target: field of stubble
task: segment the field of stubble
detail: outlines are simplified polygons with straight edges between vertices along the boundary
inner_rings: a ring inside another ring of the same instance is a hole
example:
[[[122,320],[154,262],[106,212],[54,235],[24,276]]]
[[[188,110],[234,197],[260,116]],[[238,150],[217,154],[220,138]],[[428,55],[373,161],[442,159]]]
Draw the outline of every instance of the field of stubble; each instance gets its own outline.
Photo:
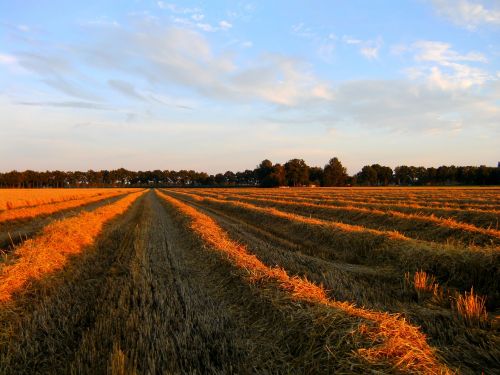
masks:
[[[500,372],[500,188],[342,188],[250,189],[145,189],[0,190],[0,374],[108,374],[347,373],[491,374]]]

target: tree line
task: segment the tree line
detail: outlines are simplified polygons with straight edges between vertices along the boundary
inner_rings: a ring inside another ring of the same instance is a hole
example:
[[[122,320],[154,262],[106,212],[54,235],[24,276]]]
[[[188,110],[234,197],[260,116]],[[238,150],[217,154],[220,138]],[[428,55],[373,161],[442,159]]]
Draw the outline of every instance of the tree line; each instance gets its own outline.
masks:
[[[266,158],[255,169],[238,172],[227,171],[213,175],[192,170],[174,170],[132,171],[122,168],[114,170],[86,171],[49,171],[41,172],[29,170],[0,173],[0,188],[32,188],[99,187],[184,186],[190,187],[203,186],[252,186],[271,187],[288,186],[292,187],[305,186],[387,186],[391,185],[408,186],[447,185],[500,185],[500,168],[483,166],[441,166],[437,168],[431,167],[399,166],[394,169],[377,164],[366,165],[356,174],[350,177],[338,158],[334,157],[323,167],[309,166],[301,159],[292,159],[283,164],[275,164]]]

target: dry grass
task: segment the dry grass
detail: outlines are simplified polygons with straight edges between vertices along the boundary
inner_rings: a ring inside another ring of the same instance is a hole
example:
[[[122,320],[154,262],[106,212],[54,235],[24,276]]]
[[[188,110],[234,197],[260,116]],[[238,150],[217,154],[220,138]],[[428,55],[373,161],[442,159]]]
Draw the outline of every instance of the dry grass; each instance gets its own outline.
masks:
[[[375,210],[400,212],[404,213],[438,217],[444,219],[451,219],[473,225],[489,229],[493,228],[497,228],[500,215],[500,206],[487,207],[461,206],[457,206],[451,207],[442,203],[437,203],[433,206],[428,203],[405,201],[390,202],[376,201],[369,199],[354,199],[340,196],[336,198],[327,196],[313,196],[305,197],[280,194],[255,192],[251,194],[244,194],[229,191],[222,194],[216,194],[209,192],[203,192],[211,197],[235,199],[255,197],[253,198],[265,198],[283,202],[292,202],[296,203],[301,202],[317,204],[336,207],[357,207]]]
[[[457,221],[451,218],[445,218],[437,217],[432,215],[428,216],[423,214],[411,213],[407,213],[391,210],[370,209],[356,206],[348,206],[340,207],[329,205],[303,202],[297,203],[293,201],[282,201],[268,198],[240,197],[236,197],[235,200],[243,200],[255,204],[259,203],[266,206],[289,207],[293,209],[317,213],[329,214],[332,218],[339,217],[343,220],[347,220],[349,216],[353,217],[362,215],[369,218],[374,222],[382,222],[390,220],[390,226],[397,227],[397,221],[404,223],[408,223],[412,222],[416,224],[422,223],[427,224],[447,230],[454,230],[458,232],[469,233],[472,235],[481,235],[500,244],[500,230],[483,228],[468,223]]]
[[[417,271],[414,275],[414,285],[416,290],[419,291],[423,292],[430,293],[434,292],[438,287],[438,285],[434,276],[430,275],[423,271]]]
[[[86,246],[91,245],[96,237],[101,231],[105,223],[125,211],[143,192],[139,192],[131,194],[112,204],[97,209],[91,212],[85,212],[75,217],[68,219],[57,221],[48,225],[40,236],[26,241],[12,253],[15,258],[13,264],[0,265],[0,302],[10,301],[14,293],[20,291],[29,284],[30,280],[35,280],[60,269],[67,263],[70,256],[82,252]]]
[[[425,301],[430,299],[437,305],[446,306],[447,302],[449,299],[443,288],[441,288],[437,282],[435,277],[431,275],[424,271],[420,270],[421,271],[416,271],[412,278],[410,272],[405,273],[405,284],[413,289],[417,293],[418,301]]]
[[[394,373],[445,374],[499,373],[500,333],[492,320],[500,299],[499,247],[477,246],[461,242],[441,243],[446,227],[429,222],[372,214],[372,208],[395,207],[411,209],[409,202],[438,211],[440,204],[495,206],[499,202],[500,189],[385,189],[179,189],[147,193],[137,200],[138,193],[112,199],[113,205],[97,202],[84,209],[68,211],[23,222],[11,221],[2,226],[11,230],[40,221],[36,237],[18,246],[0,266],[0,374],[74,373],[144,374],[151,373],[298,373],[380,374]],[[333,216],[327,206],[348,204],[370,211]],[[14,209],[2,213],[59,205],[54,203]],[[465,230],[457,228],[447,234],[458,239]],[[425,241],[408,236],[425,233]]]
[[[245,247],[234,242],[227,235],[212,219],[180,201],[162,193],[157,193],[164,199],[176,207],[192,220],[191,228],[199,235],[213,248],[226,254],[237,267],[246,271],[250,282],[255,283],[264,282],[269,279],[278,282],[280,288],[290,293],[294,299],[324,305],[341,311],[347,315],[353,317],[366,319],[368,323],[359,325],[358,330],[360,334],[368,336],[373,343],[371,347],[357,350],[356,354],[369,362],[387,361],[400,371],[404,371],[424,373],[450,373],[448,369],[437,360],[431,347],[427,344],[425,336],[416,328],[397,316],[367,310],[355,307],[350,303],[334,301],[328,298],[324,289],[300,277],[290,277],[285,270],[277,267],[273,268],[268,267],[253,255],[248,252]]]
[[[199,191],[183,189],[181,195],[174,192],[174,196],[210,215],[238,242],[247,244],[252,252],[271,268],[277,265],[285,268],[288,274],[307,278],[318,284],[324,285],[330,296],[340,300],[354,301],[357,305],[378,310],[403,313],[406,319],[421,327],[450,363],[461,363],[462,373],[475,373],[467,369],[475,369],[481,363],[485,369],[497,368],[493,358],[500,353],[495,348],[497,340],[494,331],[485,330],[470,332],[456,318],[450,309],[451,296],[455,294],[448,281],[450,276],[467,291],[481,278],[485,278],[483,288],[489,289],[494,297],[497,289],[495,265],[499,261],[488,262],[488,257],[474,261],[470,254],[478,255],[476,250],[464,248],[460,250],[418,241],[408,240],[401,242],[389,239],[381,242],[382,236],[372,236],[364,232],[338,231],[323,225],[317,225],[288,221],[260,210],[255,211],[227,202],[218,202],[187,193]],[[414,273],[420,271],[423,265],[425,269],[429,280],[437,267],[439,279],[446,286],[436,288],[434,293],[417,292],[413,285]],[[389,249],[393,256],[400,257],[401,264],[397,265],[387,256],[376,259]],[[406,283],[410,288],[403,287],[402,279],[406,268],[415,270],[407,276],[411,283]],[[345,251],[345,256],[336,256]],[[362,260],[365,265],[357,265]],[[373,255],[365,258],[368,253]]]
[[[417,219],[401,213],[384,213],[379,210],[371,211],[365,208],[338,207],[320,204],[300,203],[288,200],[284,201],[266,198],[240,197],[220,196],[216,199],[241,202],[245,202],[262,207],[273,207],[284,211],[326,220],[338,221],[348,224],[361,225],[367,228],[383,230],[396,230],[410,237],[435,242],[458,242],[480,246],[500,245],[500,231],[490,228],[477,227],[471,224],[458,222],[456,220],[422,215],[413,214]],[[490,225],[498,220],[491,218],[485,220],[481,219],[482,225]],[[202,197],[206,196],[203,191],[196,193]],[[493,227],[498,227],[497,223]]]
[[[97,188],[83,189],[59,189],[52,188],[48,189],[0,189],[0,211],[14,209],[24,207],[29,207],[60,202],[85,198],[98,195],[106,194],[111,191],[121,191],[125,193],[127,189],[101,189]]]
[[[412,188],[339,188],[304,189],[296,188],[291,190],[275,189],[265,189],[248,188],[246,189],[203,189],[204,193],[261,197],[270,197],[288,198],[301,200],[344,201],[350,201],[354,206],[366,204],[403,205],[416,205],[428,208],[457,208],[462,209],[473,208],[488,210],[500,210],[500,190],[496,188],[484,189],[486,188],[474,189],[438,188],[430,189]]]
[[[397,232],[379,231],[359,226],[355,226],[312,218],[281,211],[271,207],[259,206],[236,201],[225,201],[176,191],[175,194],[207,206],[222,210],[249,223],[254,223],[271,231],[277,236],[281,236],[301,242],[308,254],[325,259],[338,260],[345,262],[372,265],[392,265],[403,271],[417,271],[421,269],[438,277],[440,281],[462,290],[469,290],[472,285],[482,293],[491,297],[492,303],[497,304],[499,281],[498,277],[500,253],[496,248],[472,248],[461,246],[454,246],[410,239]]]
[[[488,317],[485,306],[486,304],[486,298],[478,295],[474,293],[474,289],[471,288],[470,292],[466,292],[462,295],[459,294],[456,298],[455,303],[455,307],[456,311],[461,319],[467,324],[474,326],[481,326],[487,324],[488,320]]]
[[[25,207],[4,211],[0,211],[0,223],[17,220],[24,220],[43,215],[49,215],[54,213],[60,211],[81,206],[130,192],[137,191],[137,189],[130,190],[122,189],[100,189],[99,191],[91,195],[64,200],[43,204],[36,206]]]

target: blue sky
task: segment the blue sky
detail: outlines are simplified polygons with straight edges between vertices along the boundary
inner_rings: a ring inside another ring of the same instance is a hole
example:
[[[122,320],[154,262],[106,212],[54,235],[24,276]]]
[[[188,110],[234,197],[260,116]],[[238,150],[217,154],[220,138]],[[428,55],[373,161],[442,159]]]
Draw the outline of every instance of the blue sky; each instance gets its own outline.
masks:
[[[500,1],[459,0],[245,1],[114,1],[0,0],[0,169],[73,170],[124,168],[135,169],[191,169],[215,172],[252,168],[265,157],[281,164],[291,158],[302,158],[310,165],[322,165],[336,155],[353,174],[366,164],[439,166],[443,164],[468,165],[496,165],[500,158]]]

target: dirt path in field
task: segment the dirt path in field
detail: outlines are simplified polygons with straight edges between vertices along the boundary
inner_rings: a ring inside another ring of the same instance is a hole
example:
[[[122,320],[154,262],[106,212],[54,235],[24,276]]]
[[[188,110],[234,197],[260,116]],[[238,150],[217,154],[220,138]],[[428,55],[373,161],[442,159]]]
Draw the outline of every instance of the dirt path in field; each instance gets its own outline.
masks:
[[[287,327],[306,324],[300,313],[289,315],[273,306],[270,301],[256,296],[249,286],[235,275],[228,262],[208,251],[181,225],[181,221],[167,205],[161,203],[155,194],[151,192],[140,198],[124,216],[111,224],[93,249],[76,259],[62,272],[34,285],[10,307],[0,309],[0,374],[67,373],[189,373],[285,373],[293,368],[324,366],[324,363],[296,363],[295,355],[306,335],[299,330],[287,331]]]
[[[112,203],[124,197],[125,193],[117,196],[106,198],[102,200],[84,205],[59,211],[52,214],[38,216],[34,218],[9,221],[0,224],[0,248],[7,252],[12,249],[12,246],[18,245],[28,238],[32,237],[38,233],[47,225],[54,221],[75,216],[84,211],[92,211],[104,205]]]
[[[418,303],[413,291],[409,291],[402,287],[401,275],[392,271],[390,267],[372,267],[346,263],[340,263],[316,258],[302,252],[304,244],[271,233],[257,223],[249,223],[230,216],[221,211],[175,194],[176,199],[181,200],[214,219],[236,241],[242,243],[263,262],[269,266],[279,265],[293,275],[304,276],[317,283],[325,286],[331,297],[337,300],[354,302],[358,305],[377,310],[403,313],[412,322],[420,326],[429,337],[431,343],[442,350],[445,357],[450,363],[461,363],[464,367],[464,374],[485,364],[491,369],[500,367],[498,359],[500,352],[494,348],[500,341],[499,335],[492,332],[467,329],[452,316],[451,311],[425,301]]]

